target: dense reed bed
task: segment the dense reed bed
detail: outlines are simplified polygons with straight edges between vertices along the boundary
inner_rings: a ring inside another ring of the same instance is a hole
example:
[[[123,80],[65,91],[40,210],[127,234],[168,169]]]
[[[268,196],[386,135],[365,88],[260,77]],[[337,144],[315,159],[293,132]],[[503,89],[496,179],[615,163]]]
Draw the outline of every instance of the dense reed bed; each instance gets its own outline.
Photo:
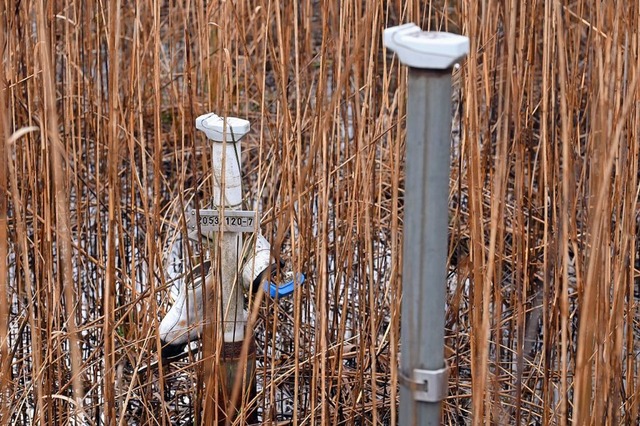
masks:
[[[254,409],[264,424],[395,424],[402,275],[403,204],[406,71],[381,45],[383,28],[412,20],[426,29],[445,29],[469,35],[472,51],[454,76],[449,266],[446,355],[451,367],[450,394],[443,407],[445,424],[636,424],[638,420],[637,305],[638,134],[640,123],[638,100],[640,11],[637,3],[582,1],[425,1],[421,2],[213,1],[188,0],[109,2],[67,0],[23,2],[11,0],[0,3],[0,133],[0,259],[0,320],[0,424],[85,424],[176,425],[217,423],[218,411],[211,412],[217,357],[214,345],[168,366],[157,365],[158,325],[189,265],[208,251],[186,240],[184,211],[210,200],[211,149],[194,127],[194,117],[209,111],[249,119],[253,130],[243,142],[246,207],[261,210],[263,232],[288,269],[305,271],[308,281],[290,300],[255,302],[256,396],[243,398],[237,425]]]

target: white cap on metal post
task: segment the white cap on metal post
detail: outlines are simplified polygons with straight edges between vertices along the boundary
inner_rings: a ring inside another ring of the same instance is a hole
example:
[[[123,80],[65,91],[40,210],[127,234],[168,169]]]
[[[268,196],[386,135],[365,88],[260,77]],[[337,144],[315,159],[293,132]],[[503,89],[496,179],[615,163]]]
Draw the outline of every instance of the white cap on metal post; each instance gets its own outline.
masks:
[[[469,41],[468,37],[445,32],[423,31],[416,25],[412,23],[402,25],[384,29],[383,45],[387,48],[395,52],[403,64],[411,67],[425,69],[448,69],[469,53]]]

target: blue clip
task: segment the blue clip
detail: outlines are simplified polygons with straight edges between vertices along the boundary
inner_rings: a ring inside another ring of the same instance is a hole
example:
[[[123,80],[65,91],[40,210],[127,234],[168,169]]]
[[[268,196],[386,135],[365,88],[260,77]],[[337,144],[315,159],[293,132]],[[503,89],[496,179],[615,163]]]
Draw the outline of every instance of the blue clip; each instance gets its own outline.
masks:
[[[269,293],[272,298],[276,299],[289,296],[293,293],[296,285],[302,285],[305,281],[305,275],[299,272],[296,277],[290,281],[280,285],[280,286],[271,282],[264,282],[264,290]]]

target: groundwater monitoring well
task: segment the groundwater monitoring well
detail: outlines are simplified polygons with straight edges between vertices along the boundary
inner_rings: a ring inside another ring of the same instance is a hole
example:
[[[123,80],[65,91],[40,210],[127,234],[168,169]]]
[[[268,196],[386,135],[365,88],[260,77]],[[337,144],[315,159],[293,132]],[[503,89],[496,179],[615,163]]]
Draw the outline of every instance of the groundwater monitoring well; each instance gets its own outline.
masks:
[[[260,234],[258,215],[256,211],[242,210],[243,200],[241,165],[241,140],[250,130],[249,121],[233,117],[224,118],[212,113],[199,116],[196,120],[196,128],[205,134],[212,147],[212,199],[208,209],[195,209],[185,212],[190,239],[203,242],[218,261],[216,274],[214,274],[214,262],[210,260],[190,271],[175,303],[161,322],[159,332],[162,342],[162,359],[180,356],[185,346],[202,335],[204,318],[212,318],[204,312],[206,305],[203,296],[206,289],[221,296],[214,304],[221,309],[221,328],[220,363],[216,369],[205,366],[205,380],[211,389],[217,380],[219,392],[215,394],[206,392],[217,407],[224,408],[219,415],[221,421],[234,420],[240,408],[240,395],[255,395],[255,344],[253,334],[246,331],[247,315],[244,309],[243,291],[256,291],[261,289],[275,299],[291,295],[296,287],[302,284],[306,278],[301,273],[295,274],[292,280],[281,285],[274,283],[271,278],[271,271],[278,267],[272,259],[270,243]],[[248,421],[255,421],[255,411],[244,417]],[[243,234],[252,234],[248,242],[244,240]],[[219,291],[213,291],[215,285],[219,285]]]

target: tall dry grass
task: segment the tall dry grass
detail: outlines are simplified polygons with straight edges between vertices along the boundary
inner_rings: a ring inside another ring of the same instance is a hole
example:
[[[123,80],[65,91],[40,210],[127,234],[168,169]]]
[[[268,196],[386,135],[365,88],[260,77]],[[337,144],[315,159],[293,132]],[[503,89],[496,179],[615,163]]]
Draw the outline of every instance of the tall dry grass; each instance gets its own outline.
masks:
[[[459,334],[469,332],[469,351],[462,358],[457,345],[454,365],[471,365],[471,376],[459,376],[471,395],[474,422],[530,424],[634,424],[638,421],[637,392],[637,269],[638,125],[638,4],[621,7],[612,2],[487,2],[465,2],[461,9],[464,34],[471,36],[471,54],[463,71],[463,144],[454,177],[454,196],[469,202],[454,209],[452,242],[466,241],[457,268],[458,277],[470,279],[468,306],[463,293],[457,302],[469,307],[469,317],[454,313],[452,344],[459,345]]]
[[[0,5],[0,43],[3,63],[0,84],[0,259],[0,334],[0,424],[215,424],[219,411],[211,412],[217,371],[215,345],[167,367],[155,363],[159,342],[156,329],[182,271],[206,249],[185,243],[184,209],[205,204],[210,197],[210,150],[194,128],[194,117],[208,111],[248,118],[254,128],[243,144],[246,206],[262,211],[262,231],[290,269],[306,271],[309,281],[290,300],[257,302],[253,327],[257,345],[256,396],[243,398],[237,425],[255,408],[262,423],[319,424],[395,424],[401,287],[404,129],[406,70],[381,46],[382,28],[411,20],[426,28],[452,30],[470,36],[471,53],[455,76],[450,225],[450,275],[447,311],[447,357],[452,369],[449,398],[443,403],[445,424],[636,424],[638,415],[636,323],[638,156],[638,5],[608,1],[320,2],[310,1],[205,2],[194,0],[115,2],[39,0],[35,2],[6,1]]]

